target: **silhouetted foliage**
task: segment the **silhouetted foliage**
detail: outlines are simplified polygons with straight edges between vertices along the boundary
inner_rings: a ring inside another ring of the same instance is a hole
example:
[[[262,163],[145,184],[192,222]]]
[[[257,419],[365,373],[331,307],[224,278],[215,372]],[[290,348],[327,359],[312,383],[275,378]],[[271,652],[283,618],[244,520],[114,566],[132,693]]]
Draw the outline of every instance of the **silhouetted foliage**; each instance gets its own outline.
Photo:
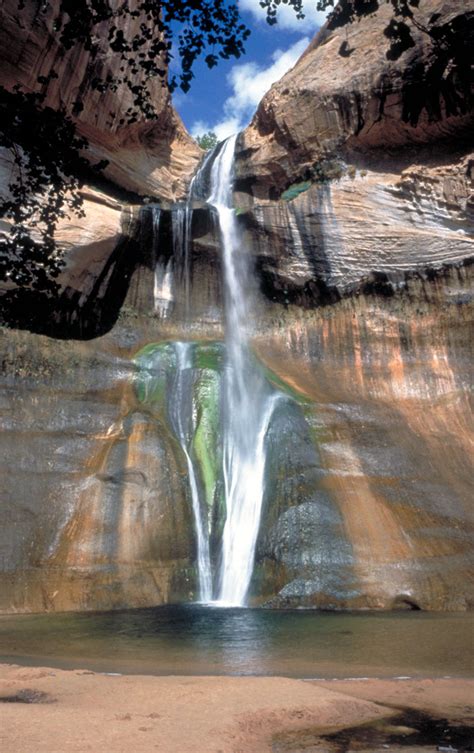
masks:
[[[138,116],[154,117],[155,113],[148,84],[158,78],[172,91],[178,86],[186,93],[194,76],[193,65],[202,56],[209,68],[216,66],[220,59],[238,58],[245,52],[244,43],[251,31],[241,21],[237,4],[226,0],[139,0],[117,4],[109,0],[57,0],[58,13],[54,23],[60,44],[67,50],[80,42],[93,58],[102,50],[107,49],[120,60],[119,74],[113,78],[109,73],[105,78],[97,75],[89,82],[93,88],[103,92],[109,89],[116,91],[119,86],[126,86],[134,97],[134,105],[127,113],[127,123],[135,122]],[[168,78],[169,64],[173,61],[180,68]],[[39,11],[46,14],[52,3],[44,2]],[[107,38],[99,27],[107,21]],[[27,0],[19,0],[19,9],[26,7]]]
[[[244,42],[250,32],[240,20],[237,6],[224,0],[139,0],[135,3],[124,2],[119,4],[105,0],[57,0],[54,28],[63,51],[81,43],[94,62],[100,52],[109,52],[120,59],[117,76],[96,74],[89,82],[92,89],[103,92],[124,87],[132,93],[133,103],[124,114],[118,125],[131,125],[141,118],[151,119],[156,115],[149,84],[157,79],[172,91],[179,85],[186,92],[193,77],[193,65],[202,55],[209,67],[215,66],[219,59],[238,58],[244,51]],[[10,93],[0,86],[0,145],[12,154],[12,173],[8,196],[0,201],[0,216],[9,221],[10,233],[0,238],[0,279],[52,292],[56,290],[55,278],[61,269],[62,263],[55,240],[55,232],[58,222],[69,213],[83,214],[80,177],[89,166],[87,160],[79,153],[87,148],[87,140],[78,136],[73,122],[64,111],[55,111],[43,105],[48,84],[58,74],[53,70],[48,77],[38,76],[43,93],[23,93],[18,86]],[[19,34],[26,30],[22,19],[34,0],[18,0]],[[52,11],[50,2],[35,3],[35,23]],[[176,50],[182,67],[168,79],[167,70]],[[83,104],[79,96],[69,113],[75,117],[83,110]],[[107,38],[104,37],[103,23],[107,23]]]
[[[54,279],[61,269],[62,261],[58,255],[54,235],[57,223],[71,211],[78,215],[83,214],[81,197],[78,191],[81,184],[80,175],[90,168],[89,163],[78,153],[87,146],[87,142],[76,135],[74,124],[61,112],[41,106],[43,95],[22,93],[18,87],[11,93],[0,87],[0,120],[1,124],[0,143],[11,155],[12,178],[9,185],[9,194],[0,200],[0,214],[9,224],[10,232],[0,238],[0,278],[21,285],[30,285],[35,288],[54,289]]]

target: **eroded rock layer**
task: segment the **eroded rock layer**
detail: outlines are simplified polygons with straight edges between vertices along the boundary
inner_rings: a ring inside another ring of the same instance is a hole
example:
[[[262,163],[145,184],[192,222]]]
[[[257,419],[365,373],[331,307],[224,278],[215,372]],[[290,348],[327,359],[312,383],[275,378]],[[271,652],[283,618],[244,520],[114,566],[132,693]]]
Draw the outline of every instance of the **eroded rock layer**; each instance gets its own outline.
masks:
[[[7,0],[0,9],[0,53],[1,69],[0,84],[10,90],[18,84],[23,92],[40,92],[45,95],[44,105],[57,110],[61,108],[76,124],[79,134],[85,137],[90,145],[85,155],[93,162],[105,159],[109,162],[103,174],[117,185],[141,195],[150,195],[175,200],[183,196],[187,182],[202,152],[186,131],[179,117],[172,107],[170,94],[160,79],[148,84],[157,118],[149,120],[137,115],[137,122],[128,125],[128,109],[136,108],[135,93],[124,84],[103,91],[93,85],[94,79],[117,81],[121,77],[120,68],[123,64],[119,54],[111,55],[106,42],[112,23],[127,24],[126,35],[131,36],[146,20],[144,12],[135,19],[130,14],[125,20],[103,22],[96,34],[105,41],[97,53],[92,53],[85,44],[76,43],[68,50],[61,46],[55,26],[60,14],[57,4],[27,2],[20,13],[16,0]],[[131,86],[144,83],[143,73],[131,74]],[[137,3],[130,4],[131,12]],[[78,111],[77,100],[82,108]]]
[[[242,252],[253,254],[255,265],[252,339],[256,356],[272,389],[284,395],[268,429],[265,497],[250,595],[251,603],[280,607],[467,609],[473,605],[471,480],[472,426],[469,410],[472,346],[473,166],[467,130],[473,118],[462,89],[448,75],[442,93],[433,90],[430,106],[416,94],[433,65],[432,50],[421,30],[413,29],[415,43],[396,60],[387,60],[384,32],[391,6],[385,4],[378,13],[339,31],[322,30],[293,70],[266,95],[251,126],[238,141],[235,206],[243,236]],[[219,432],[224,320],[219,238],[212,212],[200,203],[193,208],[190,245],[183,249],[183,206],[164,202],[139,209],[97,190],[85,189],[86,219],[60,228],[60,240],[67,253],[60,298],[46,303],[5,290],[12,320],[24,329],[2,329],[2,507],[4,524],[0,531],[0,610],[23,611],[114,608],[184,601],[197,598],[196,539],[187,460],[173,417],[177,375],[176,342],[191,341],[183,422],[210,533],[212,567],[217,582],[224,517]],[[194,146],[182,166],[174,159],[174,139],[162,136],[165,152],[151,158],[147,150],[154,136],[143,123],[127,134],[99,117],[88,121],[97,104],[93,94],[78,121],[103,154],[105,135],[111,127],[112,178],[128,188],[168,199],[179,196],[197,158]],[[457,2],[420,0],[419,11],[424,24],[435,11],[439,29],[451,23],[462,44],[473,15]],[[51,19],[44,19],[18,57],[24,86]],[[88,65],[81,51],[73,76]],[[164,123],[172,120],[161,92]],[[128,148],[138,172],[130,178]]]
[[[254,347],[270,384],[285,396],[269,427],[265,499],[250,597],[252,603],[280,606],[465,609],[473,603],[469,393],[472,314],[469,267],[431,281],[411,280],[406,290],[389,297],[363,295],[303,312],[299,307],[262,304]],[[151,310],[147,314],[128,306],[109,335],[88,342],[60,341],[24,332],[4,331],[2,447],[3,502],[1,608],[5,611],[86,609],[149,605],[197,598],[196,538],[185,454],[173,427],[173,400],[176,372],[172,341],[198,337],[203,344],[194,348],[193,371],[185,377],[194,406],[186,415],[194,417],[189,446],[207,512],[214,572],[217,580],[224,515],[218,426],[220,374],[224,363],[216,337],[222,336],[219,320],[189,327]]]
[[[393,166],[364,171],[320,184],[314,183],[293,199],[276,201],[255,200],[249,206],[248,197],[238,194],[236,198],[249,207],[239,216],[253,250],[268,298],[310,306],[369,288],[396,289],[408,275],[433,272],[454,265],[461,265],[474,257],[474,238],[472,174],[474,158],[461,156],[454,164],[436,164],[437,159],[427,158],[428,164],[414,164],[399,173]]]

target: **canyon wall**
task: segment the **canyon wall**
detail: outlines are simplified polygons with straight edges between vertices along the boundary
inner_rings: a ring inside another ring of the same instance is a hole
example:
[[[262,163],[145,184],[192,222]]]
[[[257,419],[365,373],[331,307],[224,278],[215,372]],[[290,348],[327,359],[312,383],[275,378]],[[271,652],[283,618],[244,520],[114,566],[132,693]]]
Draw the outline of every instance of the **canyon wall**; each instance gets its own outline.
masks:
[[[474,129],[469,50],[474,34],[474,9],[454,1],[421,1],[415,13],[416,25],[408,21],[411,44],[396,58],[384,33],[392,16],[391,4],[383,4],[378,12],[338,29],[323,28],[297,63],[264,97],[249,127],[241,134],[237,156],[237,206],[246,214],[264,278],[278,290],[287,289],[291,300],[313,303],[315,295],[353,292],[366,282],[397,283],[408,273],[462,263],[471,257],[474,218],[472,133]],[[436,40],[443,40],[442,54]]]
[[[119,304],[112,316],[104,302],[104,278],[111,279],[112,272],[126,278],[135,253],[133,219],[143,201],[177,201],[185,196],[188,183],[202,155],[202,151],[188,133],[172,105],[171,96],[163,80],[156,80],[146,83],[156,113],[151,119],[137,112],[135,87],[146,84],[144,71],[133,71],[127,62],[128,86],[121,78],[124,64],[119,55],[111,52],[107,39],[113,24],[117,24],[129,39],[147,22],[145,11],[133,17],[137,2],[128,3],[130,14],[121,19],[102,22],[94,31],[101,41],[98,50],[78,41],[68,49],[61,45],[59,32],[66,20],[55,3],[38,3],[28,0],[21,9],[17,0],[8,0],[0,7],[0,87],[11,93],[16,85],[22,93],[43,95],[42,107],[62,112],[74,124],[78,136],[86,139],[88,147],[81,152],[92,167],[105,160],[104,169],[80,176],[84,184],[79,193],[83,200],[83,215],[69,211],[59,222],[55,237],[66,266],[58,279],[62,290],[59,303],[33,291],[16,291],[12,284],[0,288],[0,312],[4,320],[41,331],[87,337],[91,334],[87,326],[70,330],[71,322],[94,318],[93,335],[110,327],[118,312]],[[0,146],[0,193],[8,197],[10,183],[16,181],[15,153]],[[10,224],[0,218],[0,234],[8,234]],[[141,52],[147,54],[153,39],[142,45]],[[35,310],[42,314],[29,316],[25,308]],[[51,132],[51,149],[55,149],[55,136]],[[108,80],[112,83],[110,87],[96,86]],[[112,9],[120,5],[113,0]]]
[[[202,152],[186,131],[171,102],[171,96],[160,78],[148,84],[156,117],[150,120],[137,114],[136,122],[129,123],[128,109],[136,107],[133,86],[143,84],[146,79],[142,71],[131,72],[129,63],[127,73],[132,87],[122,84],[102,90],[94,85],[94,79],[120,81],[122,61],[119,54],[112,54],[106,41],[113,23],[118,25],[129,39],[147,21],[145,12],[135,18],[131,13],[123,19],[102,22],[95,32],[103,42],[95,52],[84,43],[76,43],[67,50],[59,42],[58,23],[65,21],[55,3],[27,2],[20,12],[16,0],[6,0],[0,10],[0,55],[1,67],[0,84],[10,91],[17,84],[24,93],[37,92],[45,95],[44,106],[63,111],[76,125],[79,135],[84,136],[90,144],[85,156],[93,163],[105,159],[109,163],[102,174],[115,185],[141,196],[158,196],[165,199],[176,200],[183,197],[189,177],[200,158]],[[134,0],[128,6],[132,12],[139,3]],[[146,53],[152,40],[140,50]],[[111,7],[118,7],[119,3],[113,0]]]
[[[472,431],[469,400],[472,383],[472,276],[469,268],[454,269],[433,280],[410,279],[405,289],[387,297],[366,293],[312,309],[261,301],[254,349],[272,388],[285,396],[269,427],[265,498],[249,601],[275,607],[467,609],[473,604],[471,475]],[[175,341],[196,341],[193,365],[185,379],[192,393],[184,420],[211,536],[211,552],[217,580],[225,502],[222,495],[221,448],[218,426],[222,368],[222,322],[217,307],[185,326],[179,308],[153,309],[153,274],[144,266],[134,274],[119,320],[107,335],[86,341],[60,340],[19,330],[2,330],[2,461],[1,610],[32,611],[146,606],[197,598],[196,537],[186,459],[173,424],[173,412],[186,407],[176,402],[177,365],[165,355]],[[193,298],[206,311],[198,276]]]
[[[467,609],[474,604],[472,556],[472,420],[468,409],[472,378],[472,305],[473,207],[472,106],[447,63],[428,101],[420,95],[435,59],[427,35],[413,27],[414,44],[395,60],[387,59],[388,39],[383,35],[391,5],[343,29],[322,29],[295,67],[269,91],[237,146],[235,205],[246,248],[256,261],[253,348],[271,386],[286,397],[268,429],[267,486],[249,601],[276,607]],[[169,202],[181,196],[200,153],[184,133],[162,129],[163,150],[150,158],[143,123],[127,134],[99,119],[85,129],[97,142],[97,154],[112,150],[110,179],[132,191],[161,198],[161,211],[105,189],[86,188],[87,217],[83,224],[64,223],[61,238],[68,257],[61,298],[27,312],[21,299],[11,319],[22,328],[2,327],[2,507],[5,524],[0,533],[0,610],[37,611],[143,606],[197,598],[196,542],[186,460],[170,419],[177,364],[166,355],[173,341],[196,341],[191,372],[190,446],[207,512],[215,571],[224,516],[216,425],[222,369],[223,322],[220,247],[212,211],[199,203],[194,208],[188,260],[177,243],[178,208]],[[472,12],[461,2],[420,0],[419,19],[457,35],[462,45],[472,29]],[[174,119],[160,89],[156,96],[166,123]],[[127,154],[132,142],[137,173],[131,179]],[[81,119],[103,107],[92,98]]]
[[[441,609],[463,609],[473,604],[472,550],[473,522],[471,503],[472,419],[470,404],[472,384],[472,275],[456,269],[435,281],[411,280],[405,291],[386,298],[363,294],[303,314],[291,304],[281,317],[279,326],[257,340],[256,350],[265,364],[296,392],[304,418],[299,435],[289,431],[284,451],[277,453],[274,475],[270,475],[266,512],[260,535],[254,585],[258,593],[268,594],[270,604],[280,606],[367,607]]]
[[[274,303],[272,330],[255,342],[262,361],[300,395],[313,443],[302,434],[277,461],[260,536],[254,582],[255,593],[267,593],[271,605],[384,606],[461,609],[472,603],[472,513],[470,509],[472,450],[471,386],[472,310],[471,264],[474,250],[473,134],[472,79],[463,79],[474,32],[474,9],[457,2],[420,2],[415,14],[416,24],[407,23],[412,38],[404,51],[394,52],[384,31],[392,18],[390,4],[348,26],[322,29],[297,63],[264,97],[251,123],[238,140],[236,202],[247,243],[254,251],[263,293]],[[426,29],[450,51],[442,56]],[[299,458],[303,447],[310,459]]]

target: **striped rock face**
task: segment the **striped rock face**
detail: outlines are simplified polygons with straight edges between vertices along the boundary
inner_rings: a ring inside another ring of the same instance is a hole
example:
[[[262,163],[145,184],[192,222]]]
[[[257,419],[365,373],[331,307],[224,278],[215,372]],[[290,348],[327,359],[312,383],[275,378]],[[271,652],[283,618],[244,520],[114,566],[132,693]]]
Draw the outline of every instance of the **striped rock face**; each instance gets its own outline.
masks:
[[[120,77],[120,55],[112,56],[105,41],[113,21],[103,22],[98,33],[105,43],[94,56],[83,44],[76,44],[66,51],[60,46],[55,28],[59,13],[56,3],[47,3],[40,7],[28,2],[20,14],[16,0],[5,0],[0,11],[0,85],[10,90],[18,83],[24,92],[40,92],[46,94],[44,105],[56,109],[63,108],[65,112],[76,124],[78,132],[88,140],[90,146],[88,154],[93,164],[105,158],[109,163],[103,174],[119,187],[140,195],[159,195],[164,199],[176,200],[184,195],[186,185],[201,155],[200,149],[186,131],[179,117],[172,107],[170,94],[160,81],[151,84],[151,95],[157,118],[149,121],[140,116],[135,123],[130,125],[125,122],[128,108],[134,107],[134,95],[127,86],[121,85],[115,90],[98,91],[92,84],[99,72],[103,79]],[[118,21],[124,28],[126,36],[132,36],[146,20],[144,13],[136,18],[126,17],[126,21]],[[143,73],[135,73],[130,85],[143,84]],[[74,111],[74,103],[79,94],[83,108],[79,114]],[[133,0],[129,5],[131,12],[138,3]],[[45,87],[44,80],[50,78],[51,73],[56,74]]]
[[[415,279],[389,297],[363,294],[312,310],[261,301],[260,315],[251,342],[267,386],[284,396],[267,429],[264,493],[249,602],[277,606],[466,609],[473,603],[469,400],[472,305],[469,301],[469,268],[449,272],[431,281]],[[198,551],[188,470],[192,461],[209,538],[211,565],[216,580],[225,514],[222,473],[221,396],[226,347],[218,342],[218,324],[199,319],[189,323],[127,306],[108,335],[86,341],[61,340],[17,330],[3,330],[2,491],[1,569],[2,611],[90,609],[148,605],[194,599],[198,594]],[[187,341],[190,355],[180,375],[173,340]],[[151,277],[137,272],[144,299],[154,291]]]
[[[294,68],[265,97],[253,121],[237,142],[232,227],[250,261],[245,295],[252,296],[252,312],[246,324],[250,358],[263,394],[282,394],[265,430],[264,484],[249,602],[279,607],[468,609],[474,602],[472,555],[471,423],[468,406],[472,349],[473,164],[466,135],[472,116],[448,78],[439,112],[414,105],[415,72],[431,70],[432,54],[423,34],[414,31],[415,44],[395,61],[386,59],[389,3],[376,14],[342,31],[323,30]],[[167,129],[145,178],[141,167],[150,159],[143,123],[127,134],[105,123],[102,105],[91,96],[78,124],[96,141],[98,154],[113,144],[110,178],[125,188],[165,199],[160,205],[141,212],[105,194],[87,192],[85,219],[59,227],[66,258],[59,298],[41,301],[29,291],[3,293],[2,363],[0,583],[1,611],[91,610],[195,600],[200,590],[197,509],[209,548],[207,566],[216,585],[226,513],[222,457],[222,393],[227,374],[224,304],[236,289],[223,283],[222,246],[214,212],[201,196],[190,206],[176,205],[200,155],[185,133]],[[440,10],[436,24],[469,30],[471,18],[457,3],[420,0],[421,20]],[[25,86],[52,19],[48,17],[21,49],[19,73]],[[16,41],[11,34],[4,50],[13,60]],[[74,76],[88,67],[78,51]],[[349,57],[338,54],[343,40],[349,44]],[[93,128],[87,117],[95,107],[99,114]],[[162,101],[165,125],[174,119]]]

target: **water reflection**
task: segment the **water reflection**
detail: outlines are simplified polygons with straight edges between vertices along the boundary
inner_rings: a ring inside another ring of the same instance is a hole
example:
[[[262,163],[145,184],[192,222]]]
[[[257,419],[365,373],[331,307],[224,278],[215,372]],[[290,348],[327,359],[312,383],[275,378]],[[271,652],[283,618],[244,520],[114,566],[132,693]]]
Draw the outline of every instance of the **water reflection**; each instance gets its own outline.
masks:
[[[0,617],[0,660],[68,667],[85,667],[100,671],[164,674],[247,674],[299,677],[395,676],[468,676],[472,675],[473,619],[469,614],[399,613],[324,613],[309,611],[277,611],[235,608],[224,609],[196,604],[116,612],[48,615],[9,615]]]
[[[221,665],[225,674],[255,674],[262,675],[271,673],[269,658],[274,652],[274,636],[271,631],[266,631],[260,617],[262,613],[256,610],[234,609],[221,610],[223,616],[222,629],[222,642],[220,646],[220,653]]]

